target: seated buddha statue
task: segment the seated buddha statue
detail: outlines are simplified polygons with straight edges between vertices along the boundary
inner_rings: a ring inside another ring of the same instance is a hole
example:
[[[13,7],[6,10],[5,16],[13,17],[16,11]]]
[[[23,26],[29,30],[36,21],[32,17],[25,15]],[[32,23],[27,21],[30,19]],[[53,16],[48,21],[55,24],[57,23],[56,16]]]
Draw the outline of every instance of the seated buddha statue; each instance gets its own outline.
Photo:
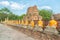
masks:
[[[26,18],[25,23],[26,27],[28,24],[28,20]]]
[[[18,23],[19,25],[18,20],[15,21],[17,25]]]
[[[30,24],[34,29],[34,22],[33,19],[30,23]]]
[[[53,18],[55,17],[51,17],[51,21],[50,19],[48,26],[53,27],[51,28],[56,28],[57,26],[57,21]]]
[[[37,24],[38,22],[37,26],[36,24],[34,30],[37,31],[41,31],[42,33],[43,29],[43,25],[42,16],[41,16],[38,21]]]
[[[24,28],[25,22],[24,24],[24,20],[21,20],[20,25],[20,27]]]
[[[38,26],[43,28],[43,23],[42,18],[38,20]]]
[[[49,23],[44,30],[44,33],[48,33],[57,35],[58,33],[57,28],[56,30],[57,25],[57,21],[55,20],[53,16],[52,16],[50,21],[49,22]]]
[[[28,26],[28,20],[26,19],[24,23],[24,28],[27,28]]]
[[[35,24],[33,20],[31,21],[30,22],[28,26],[28,29],[33,30],[33,29],[35,25],[33,24]]]
[[[23,21],[22,19],[21,24],[24,25],[24,20]]]
[[[18,20],[18,24],[21,24],[21,22],[22,21]]]

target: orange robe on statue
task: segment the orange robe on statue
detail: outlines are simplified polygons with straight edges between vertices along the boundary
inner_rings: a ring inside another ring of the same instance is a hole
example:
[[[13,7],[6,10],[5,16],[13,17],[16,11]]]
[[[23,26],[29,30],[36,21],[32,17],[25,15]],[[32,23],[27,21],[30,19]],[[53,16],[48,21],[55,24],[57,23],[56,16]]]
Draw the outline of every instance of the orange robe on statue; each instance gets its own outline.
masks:
[[[38,26],[42,27],[43,29],[43,21],[39,20],[38,22]]]
[[[49,22],[49,26],[52,27],[56,28],[57,26],[57,21],[53,20],[50,20]]]

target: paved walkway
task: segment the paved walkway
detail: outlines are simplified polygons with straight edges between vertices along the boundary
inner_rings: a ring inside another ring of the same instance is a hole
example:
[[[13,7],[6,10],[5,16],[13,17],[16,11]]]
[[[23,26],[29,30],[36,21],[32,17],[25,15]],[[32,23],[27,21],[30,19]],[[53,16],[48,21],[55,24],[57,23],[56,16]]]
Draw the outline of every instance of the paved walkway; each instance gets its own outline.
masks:
[[[36,40],[32,38],[27,36],[27,35],[24,34],[13,29],[12,29],[5,25],[1,24],[0,25],[0,40]]]

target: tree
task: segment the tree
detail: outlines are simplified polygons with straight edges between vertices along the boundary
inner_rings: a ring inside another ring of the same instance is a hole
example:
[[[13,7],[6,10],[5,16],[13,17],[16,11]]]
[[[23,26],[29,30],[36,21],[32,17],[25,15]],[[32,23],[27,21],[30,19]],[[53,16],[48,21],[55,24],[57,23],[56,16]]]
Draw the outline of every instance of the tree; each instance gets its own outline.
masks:
[[[0,22],[1,20],[4,21],[5,19],[6,17],[7,19],[7,14],[1,13],[0,14]]]
[[[0,11],[1,13],[5,13],[8,14],[12,12],[8,9],[9,8],[4,7],[5,8],[1,8]]]
[[[4,8],[0,9],[0,21],[3,20],[4,22],[4,20],[7,16],[6,11],[7,13],[7,8]],[[6,9],[6,10],[5,11],[5,9]]]
[[[4,7],[5,8],[1,8],[0,11],[0,21],[3,20],[4,22],[5,18],[9,17],[7,18],[10,20],[22,20],[25,15],[26,14],[23,14],[20,16],[13,14],[8,8]]]
[[[50,10],[43,9],[39,11],[39,16],[40,14],[43,18],[43,20],[50,20],[50,18],[53,13],[53,12],[54,11]]]
[[[19,18],[20,18],[21,21],[25,15],[26,14],[22,14]]]
[[[10,20],[18,20],[19,18],[19,16],[14,14],[7,8],[4,8],[0,9],[0,21],[3,20],[4,22],[5,18],[9,17],[7,18]]]

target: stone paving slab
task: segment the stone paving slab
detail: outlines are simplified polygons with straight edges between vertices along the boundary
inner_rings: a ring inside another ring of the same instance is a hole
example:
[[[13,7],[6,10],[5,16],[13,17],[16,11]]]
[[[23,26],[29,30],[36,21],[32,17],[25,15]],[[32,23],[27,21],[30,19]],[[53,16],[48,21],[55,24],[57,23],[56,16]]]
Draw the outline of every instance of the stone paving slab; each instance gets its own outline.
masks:
[[[11,25],[7,25],[14,29],[23,33],[29,36],[34,38],[36,40],[60,40],[60,36],[52,34],[51,34],[48,32],[47,34],[42,32],[30,30],[25,28],[21,28],[20,26]]]
[[[28,36],[22,33],[8,27],[8,26],[1,24],[0,25],[0,40],[35,40],[35,39]]]
[[[11,25],[7,25],[6,23],[7,27],[9,27],[15,30],[23,33],[27,35],[31,38],[31,37],[35,39],[32,40],[60,40],[60,36],[55,35],[53,34],[49,34],[49,32],[46,34],[42,32],[37,31],[29,30],[25,28],[21,28],[20,26]],[[15,40],[15,39],[14,38],[14,40]],[[28,38],[28,40],[29,40],[29,39]]]

